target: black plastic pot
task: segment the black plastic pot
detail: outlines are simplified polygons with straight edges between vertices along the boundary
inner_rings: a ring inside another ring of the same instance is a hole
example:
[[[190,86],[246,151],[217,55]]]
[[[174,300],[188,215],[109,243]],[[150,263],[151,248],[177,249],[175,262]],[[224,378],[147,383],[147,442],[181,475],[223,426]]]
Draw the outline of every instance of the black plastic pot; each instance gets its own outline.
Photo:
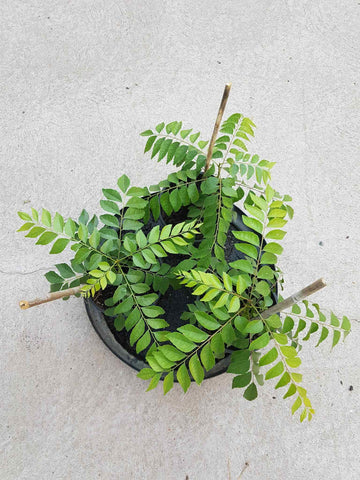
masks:
[[[134,347],[130,346],[128,333],[124,330],[119,333],[114,327],[112,318],[105,315],[104,310],[97,305],[92,298],[85,299],[85,307],[90,320],[95,330],[108,348],[120,359],[131,367],[138,371],[149,366],[145,361],[146,351],[137,354]],[[156,304],[164,308],[166,313],[163,317],[169,324],[168,330],[173,331],[185,323],[180,318],[181,314],[187,309],[187,304],[193,303],[196,298],[191,294],[191,290],[185,287],[175,290],[170,287],[165,295],[161,296]],[[237,241],[231,232],[232,230],[245,231],[253,231],[243,223],[242,218],[243,212],[235,205],[233,219],[225,246],[225,258],[229,262],[244,258],[244,254],[235,248]],[[224,373],[227,369],[229,365],[232,348],[227,348],[223,359],[217,361],[215,365],[210,371],[205,373],[205,378],[209,378]],[[163,220],[159,219],[159,224],[163,225]]]

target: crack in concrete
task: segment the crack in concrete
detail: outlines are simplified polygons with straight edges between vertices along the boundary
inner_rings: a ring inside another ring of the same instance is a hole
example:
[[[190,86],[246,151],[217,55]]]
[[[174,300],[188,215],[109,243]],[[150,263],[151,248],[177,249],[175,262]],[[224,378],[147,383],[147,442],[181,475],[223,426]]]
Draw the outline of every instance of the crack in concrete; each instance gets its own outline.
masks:
[[[50,268],[48,267],[41,267],[41,268],[31,271],[27,272],[17,271],[5,271],[0,269],[0,274],[9,275],[28,275],[36,273],[47,270]]]

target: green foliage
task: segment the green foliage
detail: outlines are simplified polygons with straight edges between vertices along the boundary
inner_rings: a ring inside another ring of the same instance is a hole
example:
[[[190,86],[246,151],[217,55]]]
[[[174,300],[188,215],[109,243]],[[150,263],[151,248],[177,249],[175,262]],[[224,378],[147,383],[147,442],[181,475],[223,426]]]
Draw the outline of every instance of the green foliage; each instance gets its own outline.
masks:
[[[80,286],[82,296],[95,297],[106,288],[105,314],[112,318],[116,331],[126,331],[137,353],[145,352],[148,365],[137,376],[149,382],[148,390],[153,390],[163,379],[163,391],[166,395],[177,381],[185,393],[193,381],[200,385],[216,363],[232,352],[228,372],[233,375],[232,388],[241,390],[245,399],[254,400],[265,381],[276,381],[275,388],[286,388],[284,398],[293,397],[292,414],[300,409],[300,420],[311,419],[314,411],[305,389],[301,386],[302,375],[295,370],[302,364],[299,355],[301,343],[317,335],[317,345],[329,338],[333,347],[350,332],[351,325],[347,317],[338,318],[335,314],[325,315],[318,305],[304,301],[281,314],[267,316],[265,310],[276,301],[276,285],[283,283],[277,260],[284,250],[280,243],[286,235],[285,226],[293,214],[289,195],[282,196],[269,185],[273,163],[248,152],[248,145],[254,134],[254,122],[240,114],[234,114],[224,121],[214,145],[211,168],[203,173],[208,143],[200,138],[200,133],[183,127],[181,122],[162,123],[142,133],[146,140],[145,151],[158,161],[164,160],[178,168],[157,184],[146,187],[132,186],[129,178],[123,174],[114,186],[102,189],[100,204],[103,213],[98,217],[83,210],[77,219],[66,219],[58,213],[52,214],[46,209],[18,213],[23,223],[18,231],[35,240],[37,245],[48,245],[52,254],[59,254],[70,246],[73,257],[68,263],[60,263],[45,274],[52,292]],[[190,288],[195,300],[182,315],[183,324],[174,331],[170,330],[164,310],[157,304],[160,296],[165,294],[170,286],[175,290],[183,286]],[[239,202],[243,212],[244,231],[232,230],[233,205]],[[230,236],[241,255],[240,259],[228,262],[226,258],[226,246]]]

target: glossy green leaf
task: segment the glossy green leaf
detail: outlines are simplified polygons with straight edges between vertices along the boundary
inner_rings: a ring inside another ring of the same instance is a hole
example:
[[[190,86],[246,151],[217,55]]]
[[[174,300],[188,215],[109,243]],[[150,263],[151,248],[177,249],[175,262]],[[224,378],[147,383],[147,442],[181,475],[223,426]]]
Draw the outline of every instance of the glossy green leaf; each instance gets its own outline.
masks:
[[[267,346],[270,340],[269,335],[266,331],[264,334],[254,340],[250,343],[249,348],[251,350],[255,350],[263,348]]]
[[[257,390],[255,383],[251,383],[247,388],[244,393],[243,395],[246,400],[251,401],[257,398],[258,395]]]
[[[69,239],[61,238],[55,241],[49,253],[52,254],[57,254],[62,252],[66,247],[69,243],[70,240]]]
[[[202,366],[201,365],[199,358],[197,354],[193,355],[192,355],[189,361],[189,368],[190,372],[194,379],[197,384],[200,385],[204,379],[204,371]]]
[[[164,395],[170,391],[173,387],[174,379],[174,373],[175,372],[171,371],[165,376],[163,383],[163,387]]]
[[[188,371],[185,364],[182,364],[177,371],[177,379],[183,390],[185,394],[191,383]]]

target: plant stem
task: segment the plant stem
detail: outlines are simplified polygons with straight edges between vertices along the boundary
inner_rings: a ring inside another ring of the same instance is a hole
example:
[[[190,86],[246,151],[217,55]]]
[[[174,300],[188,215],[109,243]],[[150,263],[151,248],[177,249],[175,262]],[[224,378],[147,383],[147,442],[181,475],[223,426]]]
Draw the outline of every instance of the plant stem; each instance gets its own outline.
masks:
[[[261,312],[261,317],[265,319],[274,314],[276,314],[291,307],[293,305],[299,302],[310,295],[315,293],[326,286],[326,284],[323,278],[321,278],[309,285],[287,298],[281,302],[276,304]]]
[[[208,149],[207,153],[205,169],[205,173],[209,169],[213,151],[214,145],[220,126],[223,115],[229,95],[231,87],[231,83],[227,83],[225,86],[220,106],[218,112],[214,127],[213,132]]]
[[[74,295],[80,293],[82,287],[78,285],[78,287],[71,288],[64,290],[50,293],[47,297],[41,298],[37,298],[31,301],[21,300],[19,303],[20,308],[23,310],[42,304],[68,296]]]

